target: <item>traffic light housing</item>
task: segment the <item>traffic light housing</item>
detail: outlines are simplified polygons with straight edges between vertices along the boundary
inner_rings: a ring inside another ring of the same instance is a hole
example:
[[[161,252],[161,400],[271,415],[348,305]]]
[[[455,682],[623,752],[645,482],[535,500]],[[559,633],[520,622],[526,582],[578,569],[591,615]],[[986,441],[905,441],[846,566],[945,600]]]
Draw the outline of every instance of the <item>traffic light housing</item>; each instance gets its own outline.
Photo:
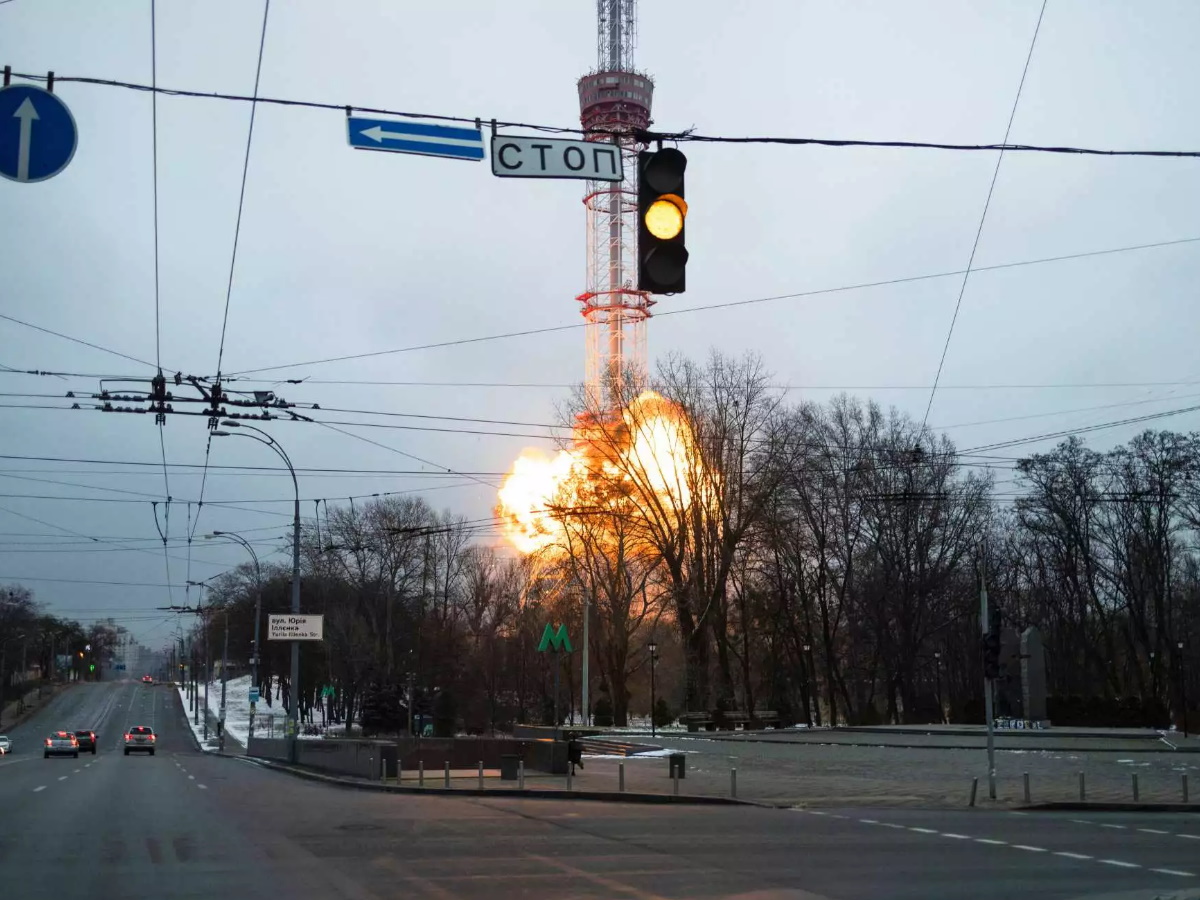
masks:
[[[638,157],[638,290],[656,294],[682,294],[686,288],[686,266],[689,255],[685,245],[685,224],[688,206],[685,200],[684,177],[687,161],[685,155],[674,147],[653,151],[641,151]]]

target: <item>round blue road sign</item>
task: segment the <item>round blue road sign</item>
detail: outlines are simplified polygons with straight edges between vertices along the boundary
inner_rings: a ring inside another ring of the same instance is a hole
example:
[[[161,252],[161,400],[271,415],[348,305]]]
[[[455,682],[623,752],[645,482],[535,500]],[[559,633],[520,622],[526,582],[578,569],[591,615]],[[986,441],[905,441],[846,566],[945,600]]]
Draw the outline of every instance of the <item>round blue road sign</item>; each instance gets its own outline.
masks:
[[[34,182],[50,178],[62,171],[71,161],[77,146],[77,129],[69,109],[57,96],[39,87],[24,85],[14,85],[0,89],[0,175],[15,181]]]

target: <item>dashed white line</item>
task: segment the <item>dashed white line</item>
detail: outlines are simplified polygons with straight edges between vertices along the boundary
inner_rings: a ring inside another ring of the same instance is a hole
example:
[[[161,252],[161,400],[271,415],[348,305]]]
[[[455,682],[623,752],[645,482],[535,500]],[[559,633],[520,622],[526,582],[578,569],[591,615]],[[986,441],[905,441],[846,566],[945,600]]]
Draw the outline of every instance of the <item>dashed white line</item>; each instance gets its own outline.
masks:
[[[1180,870],[1176,870],[1163,868],[1153,868],[1149,870],[1156,873],[1186,877],[1197,877],[1192,873]]]
[[[202,784],[198,784],[197,787],[202,790],[207,789],[206,785]]]
[[[843,820],[849,818],[848,816],[840,814],[828,813],[827,814],[830,818],[841,819]]]
[[[1170,832],[1164,830],[1149,828],[1138,828],[1137,830],[1140,832],[1161,835],[1166,835],[1170,833]]]
[[[947,833],[943,832],[941,836],[952,839],[969,840],[971,836],[954,833]]]
[[[58,780],[61,782],[62,781],[66,780],[69,776],[63,775],[65,776],[59,776]]]
[[[1044,848],[1028,845],[1015,844],[1011,845],[1015,849],[1019,849],[1031,852],[1048,852],[1046,848]]]
[[[909,826],[909,830],[917,833],[928,834],[938,834],[937,830],[921,827]]]
[[[879,824],[878,820],[864,818],[858,820],[862,823],[876,825],[874,824]]]
[[[1128,827],[1120,824],[1109,823],[1101,823],[1101,827],[1109,828],[1114,829],[1124,829]]]
[[[33,792],[38,792],[42,791],[46,789],[46,786],[42,786],[34,787]]]
[[[886,822],[879,822],[878,824],[884,827],[903,830],[905,826],[899,824]]]
[[[1137,864],[1119,860],[1107,859],[1099,859],[1098,861],[1102,863],[1125,868],[1141,868],[1140,864]]]
[[[1090,860],[1094,857],[1084,854],[1076,853],[1068,851],[1055,851],[1054,855],[1060,856],[1072,859],[1081,860]]]
[[[189,780],[195,780],[195,776],[194,775],[190,775],[188,776]]]
[[[1178,837],[1189,839],[1200,840],[1200,835],[1197,835],[1185,833],[1177,833]]]
[[[73,774],[78,774],[83,770],[79,769],[75,769],[74,771],[73,769]]]
[[[997,846],[1002,846],[1007,845],[1007,842],[1003,840],[986,838],[974,838],[975,841],[980,843]]]

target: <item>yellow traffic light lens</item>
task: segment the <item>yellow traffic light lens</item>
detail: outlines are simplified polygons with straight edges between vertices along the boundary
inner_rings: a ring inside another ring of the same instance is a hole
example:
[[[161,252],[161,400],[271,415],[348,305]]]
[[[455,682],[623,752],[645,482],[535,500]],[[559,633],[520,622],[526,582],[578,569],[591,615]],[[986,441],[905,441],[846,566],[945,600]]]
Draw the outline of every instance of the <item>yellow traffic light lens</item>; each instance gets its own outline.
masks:
[[[645,225],[650,234],[661,240],[669,240],[679,235],[683,228],[687,207],[684,201],[674,195],[664,195],[652,203],[647,210],[645,216]]]

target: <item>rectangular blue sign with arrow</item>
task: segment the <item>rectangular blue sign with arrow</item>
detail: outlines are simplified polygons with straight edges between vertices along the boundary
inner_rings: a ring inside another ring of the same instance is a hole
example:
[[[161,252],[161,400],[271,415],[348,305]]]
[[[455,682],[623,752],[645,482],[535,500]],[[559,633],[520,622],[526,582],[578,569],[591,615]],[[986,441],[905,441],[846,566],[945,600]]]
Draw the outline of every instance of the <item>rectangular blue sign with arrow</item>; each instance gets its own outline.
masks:
[[[477,128],[453,126],[415,122],[354,117],[347,117],[348,143],[356,149],[366,149],[480,161],[485,156],[482,130]]]

